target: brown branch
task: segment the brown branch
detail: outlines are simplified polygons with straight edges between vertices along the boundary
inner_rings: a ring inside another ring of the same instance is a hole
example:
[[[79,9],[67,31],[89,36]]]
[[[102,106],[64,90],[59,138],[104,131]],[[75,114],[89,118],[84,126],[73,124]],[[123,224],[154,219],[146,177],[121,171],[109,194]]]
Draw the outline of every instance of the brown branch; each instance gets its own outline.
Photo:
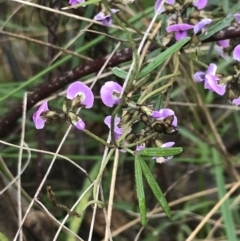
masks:
[[[62,76],[58,77],[54,79],[49,83],[45,83],[39,86],[34,93],[29,96],[27,104],[27,110],[31,109],[36,103],[47,97],[69,84],[78,79],[82,77],[99,71],[105,62],[107,57],[103,57],[87,63],[72,70],[67,72]],[[22,103],[20,103],[11,111],[9,113],[6,117],[1,120],[0,125],[0,139],[10,134],[14,127],[18,119],[21,118],[22,112]],[[240,37],[240,27],[238,26],[236,27],[228,27],[220,31],[203,42],[211,42],[220,40],[225,39],[229,39],[233,38]],[[121,51],[114,54],[107,67],[113,67],[125,62],[131,60],[132,56],[132,48],[126,48]],[[158,46],[153,44],[149,47],[149,51],[152,51],[158,48]],[[175,43],[172,40],[171,43]]]

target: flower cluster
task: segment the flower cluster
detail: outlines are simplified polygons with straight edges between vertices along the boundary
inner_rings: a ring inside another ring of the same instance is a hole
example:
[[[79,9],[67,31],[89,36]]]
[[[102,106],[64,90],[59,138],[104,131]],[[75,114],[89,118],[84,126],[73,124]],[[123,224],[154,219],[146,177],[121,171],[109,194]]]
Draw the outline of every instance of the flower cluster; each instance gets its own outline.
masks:
[[[91,90],[88,86],[83,83],[79,81],[77,81],[70,85],[67,90],[67,98],[71,100],[71,104],[69,109],[67,108],[66,103],[64,103],[63,108],[63,112],[59,113],[59,112],[49,110],[47,101],[43,102],[33,116],[33,119],[36,129],[40,129],[44,128],[45,124],[46,123],[50,123],[55,119],[59,118],[64,119],[69,123],[75,126],[77,129],[82,130],[85,128],[85,124],[83,120],[75,113],[76,108],[81,107],[88,108],[86,109],[92,108],[94,101],[94,96]]]
[[[121,117],[116,117],[113,123],[113,129],[114,135],[116,142],[126,131],[126,136],[121,143],[123,147],[128,147],[128,144],[135,142],[140,142],[140,145],[136,145],[136,151],[140,151],[150,144],[150,140],[144,142],[140,141],[150,135],[154,134],[153,143],[158,147],[171,147],[176,143],[172,142],[163,143],[162,136],[164,134],[170,135],[177,134],[178,131],[177,126],[177,118],[173,110],[164,108],[159,110],[154,110],[150,107],[146,105],[141,105],[134,102],[126,98],[124,101],[124,105],[129,107],[126,113]],[[107,81],[102,87],[100,91],[100,95],[103,102],[106,106],[111,107],[118,105],[121,99],[122,86],[117,83],[113,81]],[[139,134],[132,132],[132,128],[128,126],[128,123],[132,121],[132,124],[140,121],[145,124],[145,128],[141,130],[141,133]],[[159,163],[163,163],[171,159],[173,157],[152,157]],[[103,122],[111,129],[111,116],[107,116]],[[134,114],[137,114],[135,119],[133,120]]]
[[[157,147],[170,147],[174,145],[174,142],[163,143],[162,136],[164,135],[173,135],[178,133],[177,124],[177,118],[173,110],[165,108],[159,110],[155,110],[150,106],[136,103],[128,98],[124,99],[124,105],[127,109],[122,117],[115,117],[112,127],[111,122],[112,116],[108,116],[104,119],[104,123],[109,127],[109,129],[113,128],[113,132],[115,141],[118,141],[122,151],[126,148],[131,148],[135,146],[136,151],[143,150],[152,140]],[[81,130],[85,129],[85,123],[77,114],[75,110],[80,107],[88,109],[93,107],[94,100],[94,96],[90,88],[82,82],[78,81],[71,84],[67,89],[66,97],[71,101],[68,108],[66,101],[63,105],[62,112],[58,112],[49,110],[47,101],[43,102],[33,116],[33,119],[36,129],[43,129],[46,123],[50,123],[55,119],[63,119],[68,123],[74,125],[77,129]],[[113,81],[108,81],[101,87],[100,94],[103,103],[108,107],[114,107],[120,103],[123,89],[121,85]],[[140,133],[134,133],[132,130],[132,125],[137,122],[142,122],[145,126]],[[173,158],[171,157],[154,157],[158,163],[162,163]],[[148,136],[152,136],[145,141],[141,141]],[[119,139],[125,134],[125,138]],[[135,142],[137,144],[130,145]]]
[[[201,71],[197,71],[194,75],[194,81],[200,83],[200,82],[204,82],[204,88],[216,93],[221,96],[225,94],[227,91],[228,99],[234,104],[240,105],[240,98],[237,90],[236,89],[236,85],[233,83],[238,83],[238,81],[240,74],[240,69],[236,67],[236,74],[234,75],[230,75],[224,76],[223,74],[217,73],[216,74],[217,69],[217,65],[213,63],[211,63],[206,71],[206,72]],[[239,64],[240,60],[240,45],[238,45],[234,48],[233,53],[233,59],[237,60]]]

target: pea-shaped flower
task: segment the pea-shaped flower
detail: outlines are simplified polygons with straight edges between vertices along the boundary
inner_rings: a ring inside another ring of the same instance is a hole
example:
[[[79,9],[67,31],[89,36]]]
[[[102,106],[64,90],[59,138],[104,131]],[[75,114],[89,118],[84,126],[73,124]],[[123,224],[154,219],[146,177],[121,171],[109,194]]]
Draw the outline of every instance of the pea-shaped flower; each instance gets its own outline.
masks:
[[[116,82],[112,81],[107,81],[102,87],[100,91],[100,95],[102,100],[105,105],[109,107],[113,107],[113,106],[118,104],[120,101],[120,96],[122,91],[122,87]]]
[[[87,109],[92,107],[94,102],[94,96],[92,91],[88,86],[83,83],[79,81],[78,81],[76,82],[75,82],[70,85],[69,86],[67,90],[67,98],[72,100],[72,104],[71,107],[74,108],[79,107],[83,107],[87,108]]]
[[[112,24],[112,17],[110,13],[106,13],[103,11],[99,12],[96,16],[95,14],[94,20],[96,20],[102,22],[103,25],[106,26],[111,26]],[[114,14],[120,10],[117,9],[111,9],[111,10]]]
[[[152,117],[158,120],[160,120],[173,115],[174,117],[172,123],[173,126],[177,127],[177,123],[178,121],[174,111],[172,109],[164,108],[162,109],[161,109],[158,111],[153,111],[153,113]]]
[[[199,10],[203,9],[203,7],[204,9],[207,4],[208,0],[194,0],[193,3],[194,6]]]
[[[238,61],[240,61],[240,44],[236,46],[233,51],[233,58]]]
[[[49,111],[48,106],[48,102],[46,101],[44,102],[40,105],[38,109],[33,115],[33,119],[36,129],[43,129],[45,125],[45,122],[48,120],[42,115],[45,113],[48,111]]]

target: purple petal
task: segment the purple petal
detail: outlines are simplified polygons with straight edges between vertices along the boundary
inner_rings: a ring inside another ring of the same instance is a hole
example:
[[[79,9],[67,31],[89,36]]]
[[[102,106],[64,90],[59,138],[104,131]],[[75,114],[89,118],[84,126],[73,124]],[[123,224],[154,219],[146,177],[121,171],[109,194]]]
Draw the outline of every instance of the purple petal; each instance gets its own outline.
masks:
[[[45,117],[41,117],[41,114],[44,112],[49,110],[48,107],[48,102],[46,101],[44,102],[40,105],[38,109],[33,115],[33,119],[36,129],[42,129],[44,126],[46,121],[47,120],[43,118]]]
[[[117,125],[119,124],[121,119],[119,117],[115,117],[114,128],[114,132],[116,136],[117,134],[117,138],[115,139],[117,139],[122,135],[123,131],[123,128],[119,128]],[[109,128],[110,130],[111,128],[111,118],[112,118],[111,116],[107,116],[104,120],[104,122]],[[120,136],[118,136],[119,134]]]
[[[215,75],[216,74],[217,66],[216,64],[212,63],[211,63],[208,68],[206,72],[206,74]]]
[[[198,8],[198,10],[200,10],[204,8],[207,4],[208,0],[195,0],[193,4],[194,6]]]
[[[156,162],[159,163],[164,163],[168,161],[173,158],[173,156],[170,156],[166,157],[154,157],[151,159],[156,159]],[[168,143],[164,143],[164,144],[160,146],[163,147],[167,147],[167,148],[171,147],[176,143],[174,142],[166,142]]]
[[[194,77],[193,77],[195,82],[199,82],[197,83],[202,82],[205,80],[205,73],[201,71],[197,71],[194,75]]]
[[[171,115],[174,115],[174,118],[172,124],[173,126],[177,126],[177,117],[175,116],[175,112],[172,110],[167,108],[163,108],[162,110],[161,108],[159,112],[160,116],[158,119],[162,119],[167,117]]]
[[[233,53],[233,58],[238,61],[240,61],[240,45],[238,45],[234,48]]]
[[[103,25],[108,26],[110,26],[112,23],[112,17],[110,13],[106,13],[108,14],[101,12],[100,12],[92,19],[99,21],[101,21]],[[114,14],[120,10],[118,9],[111,9],[111,10]]]
[[[166,30],[167,32],[171,32],[184,31],[194,28],[194,25],[193,25],[182,23],[178,24],[174,24],[167,27]]]
[[[157,118],[161,118],[161,115],[159,111],[153,111],[151,117],[157,119]]]
[[[179,32],[175,32],[175,38],[178,42],[179,41],[187,37],[187,31],[177,31]]]
[[[220,79],[218,77],[208,74],[207,73],[204,87],[206,89],[208,89],[213,92],[215,92],[220,95],[224,95],[226,91],[226,85],[220,85],[216,82]]]
[[[240,97],[237,98],[232,101],[233,104],[240,105]]]
[[[146,148],[146,144],[145,143],[141,143],[143,144],[136,146],[136,151],[140,151]]]
[[[72,5],[79,4],[85,2],[85,0],[69,0],[69,4]]]
[[[221,40],[217,41],[217,44],[222,47],[225,48],[229,47],[230,46],[229,42],[230,44],[230,39],[224,39],[226,40]]]
[[[176,143],[174,142],[169,142],[162,144],[161,147],[166,147],[167,148],[171,147]]]
[[[106,106],[111,107],[112,107],[120,102],[120,98],[115,95],[114,93],[116,93],[120,95],[122,91],[122,87],[117,83],[113,81],[107,81],[102,87],[100,91],[100,95],[103,102]]]
[[[85,123],[80,119],[75,125],[76,128],[80,130],[83,130],[85,127]]]
[[[93,106],[94,100],[94,96],[92,91],[88,86],[83,83],[79,81],[78,81],[76,82],[75,82],[70,85],[69,86],[67,90],[67,98],[72,100],[73,99],[77,96],[79,95],[81,98],[81,105],[82,103],[85,107],[86,108],[90,108]]]
[[[164,2],[168,4],[171,5],[175,4],[175,0],[167,0]]]
[[[201,31],[201,29],[202,31],[204,27],[209,24],[212,23],[212,19],[202,19],[199,23],[194,26],[194,34],[195,34]]]
[[[240,24],[240,13],[235,13],[237,14],[234,14],[235,19],[238,24]]]
[[[157,11],[159,15],[161,13],[166,10],[165,9],[165,7],[163,11],[163,6],[160,10],[159,8],[162,1],[163,0],[157,0],[155,3],[154,9],[156,14]]]

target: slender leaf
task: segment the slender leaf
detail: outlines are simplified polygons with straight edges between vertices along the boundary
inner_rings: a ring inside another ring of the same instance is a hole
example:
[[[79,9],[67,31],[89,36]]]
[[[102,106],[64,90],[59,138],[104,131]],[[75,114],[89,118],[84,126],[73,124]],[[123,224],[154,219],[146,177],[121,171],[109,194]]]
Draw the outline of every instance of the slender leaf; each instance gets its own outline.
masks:
[[[158,184],[152,174],[150,170],[145,162],[142,158],[143,157],[139,157],[138,159],[141,164],[143,174],[145,177],[154,195],[168,217],[171,217],[171,212],[167,202]]]
[[[4,234],[0,232],[0,240],[3,241],[9,241],[9,240]]]
[[[221,199],[226,195],[226,191],[225,186],[226,183],[224,179],[222,161],[220,156],[216,149],[212,148],[211,147],[212,153],[212,158],[215,165],[214,172],[215,170],[215,175],[219,199]],[[238,240],[236,233],[236,229],[235,229],[232,211],[230,207],[230,202],[228,198],[222,205],[221,207],[221,211],[224,222],[224,226],[227,236],[227,240],[236,241]]]
[[[120,78],[125,79],[127,75],[127,72],[117,67],[113,67],[115,68],[112,68],[112,71],[114,75]]]
[[[139,160],[139,156],[135,156],[135,174],[136,188],[138,201],[141,218],[142,225],[145,226],[146,224],[147,219],[146,214],[146,207],[145,196],[143,182],[142,173],[141,164],[141,160]]]
[[[141,71],[137,77],[139,79],[143,78],[144,77],[150,73],[155,69],[168,58],[172,56],[171,55],[177,51],[188,42],[189,42],[190,38],[191,37],[188,37],[184,39],[178,42],[177,42],[166,50],[159,55],[151,62],[144,68]]]
[[[138,152],[140,155],[145,156],[151,156],[151,157],[155,156],[162,157],[173,156],[178,154],[182,152],[183,151],[182,147],[174,147],[170,148],[160,147],[155,147],[153,148],[146,148]]]

